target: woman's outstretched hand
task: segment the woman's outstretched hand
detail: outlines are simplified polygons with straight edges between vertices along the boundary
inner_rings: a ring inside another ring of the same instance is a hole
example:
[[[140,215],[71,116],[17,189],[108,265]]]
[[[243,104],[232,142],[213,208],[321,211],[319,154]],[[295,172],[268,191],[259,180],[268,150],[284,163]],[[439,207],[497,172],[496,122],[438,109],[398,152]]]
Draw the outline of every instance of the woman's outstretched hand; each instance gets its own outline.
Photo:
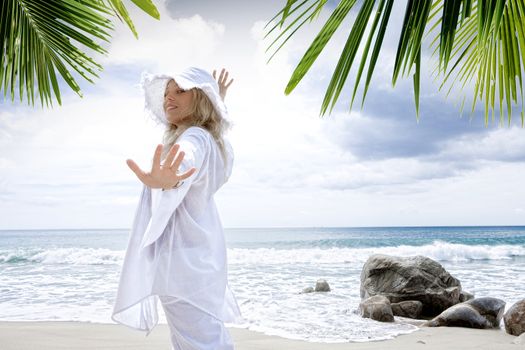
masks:
[[[160,143],[155,150],[152,167],[150,172],[144,172],[132,159],[127,159],[126,162],[130,168],[136,175],[142,183],[152,188],[156,188],[171,189],[181,181],[191,176],[196,170],[196,168],[192,168],[182,174],[177,173],[179,167],[184,157],[184,151],[178,152],[179,146],[178,144],[174,144],[170,150],[163,165],[160,164],[160,160],[163,146]]]
[[[220,74],[218,79],[217,80],[216,74],[216,70],[213,71],[213,78],[216,79],[219,86],[219,93],[223,101],[225,100],[226,94],[228,89],[233,82],[234,81],[233,77],[228,83],[228,78],[229,72],[227,71],[223,68]]]

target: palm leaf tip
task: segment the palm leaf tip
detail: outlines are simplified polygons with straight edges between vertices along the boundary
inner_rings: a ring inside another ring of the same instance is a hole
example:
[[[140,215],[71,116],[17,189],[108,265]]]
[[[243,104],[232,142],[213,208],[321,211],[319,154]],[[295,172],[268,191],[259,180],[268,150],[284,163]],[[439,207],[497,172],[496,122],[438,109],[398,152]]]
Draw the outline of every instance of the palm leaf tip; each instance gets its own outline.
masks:
[[[158,20],[160,19],[160,14],[157,8],[151,0],[131,0],[131,1],[149,15],[154,18]]]

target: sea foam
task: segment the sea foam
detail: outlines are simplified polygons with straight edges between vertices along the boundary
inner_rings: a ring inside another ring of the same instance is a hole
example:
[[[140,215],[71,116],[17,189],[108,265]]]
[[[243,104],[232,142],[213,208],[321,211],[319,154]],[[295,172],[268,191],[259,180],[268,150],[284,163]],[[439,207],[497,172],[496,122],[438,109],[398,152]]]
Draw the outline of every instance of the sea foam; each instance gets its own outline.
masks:
[[[525,257],[525,247],[518,245],[475,245],[455,244],[435,240],[432,244],[419,246],[402,245],[389,247],[351,248],[346,247],[338,248],[302,248],[288,249],[266,248],[228,248],[228,255],[229,263],[234,264],[250,263],[254,264],[267,263],[312,263],[316,264],[331,263],[363,263],[371,254],[383,254],[407,257],[408,256],[423,255],[438,261],[453,261],[458,262],[474,260],[507,260],[521,257]],[[0,264],[19,263],[67,264],[85,265],[121,264],[126,251],[101,248],[53,248],[44,250],[25,249],[7,250],[0,251]]]
[[[258,248],[254,249],[236,248],[229,249],[228,254],[229,262],[235,264],[250,263],[257,264],[262,262],[273,263],[310,263],[317,264],[330,263],[362,263],[372,254],[382,254],[406,257],[411,256],[422,255],[438,261],[454,261],[458,262],[474,260],[506,260],[525,256],[525,247],[517,245],[474,245],[456,244],[439,241],[434,241],[431,245],[415,246],[404,245],[389,247],[359,248],[302,248],[290,249]]]

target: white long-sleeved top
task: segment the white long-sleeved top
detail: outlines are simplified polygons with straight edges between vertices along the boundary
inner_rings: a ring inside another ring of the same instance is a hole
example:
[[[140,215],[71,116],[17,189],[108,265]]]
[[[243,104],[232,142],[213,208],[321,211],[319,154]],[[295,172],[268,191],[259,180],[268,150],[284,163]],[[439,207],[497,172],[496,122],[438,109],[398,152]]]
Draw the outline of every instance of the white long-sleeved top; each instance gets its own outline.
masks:
[[[212,135],[205,129],[198,127],[190,127],[182,133],[177,142],[185,153],[180,171],[184,172],[194,166],[198,170],[184,181],[180,187],[165,191],[150,188],[144,185],[134,219],[121,272],[117,295],[112,315],[113,320],[135,329],[146,331],[148,335],[158,323],[157,304],[159,295],[167,295],[182,299],[200,309],[225,322],[233,323],[242,322],[242,317],[236,300],[228,285],[227,274],[227,256],[223,228],[214,200],[214,194],[228,179],[232,171],[233,159],[233,152],[228,140],[224,139],[226,157],[224,162],[219,148]]]

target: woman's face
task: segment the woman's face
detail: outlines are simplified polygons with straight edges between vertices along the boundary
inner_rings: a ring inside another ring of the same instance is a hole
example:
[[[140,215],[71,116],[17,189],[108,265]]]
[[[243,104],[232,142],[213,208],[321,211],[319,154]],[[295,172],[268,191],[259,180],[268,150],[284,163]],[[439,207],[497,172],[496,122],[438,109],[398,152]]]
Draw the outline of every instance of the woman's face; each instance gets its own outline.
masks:
[[[173,79],[167,84],[164,96],[164,103],[163,105],[166,116],[169,123],[177,125],[181,125],[186,120],[192,117],[189,115],[193,101],[193,94],[190,90],[186,91],[181,89]]]

